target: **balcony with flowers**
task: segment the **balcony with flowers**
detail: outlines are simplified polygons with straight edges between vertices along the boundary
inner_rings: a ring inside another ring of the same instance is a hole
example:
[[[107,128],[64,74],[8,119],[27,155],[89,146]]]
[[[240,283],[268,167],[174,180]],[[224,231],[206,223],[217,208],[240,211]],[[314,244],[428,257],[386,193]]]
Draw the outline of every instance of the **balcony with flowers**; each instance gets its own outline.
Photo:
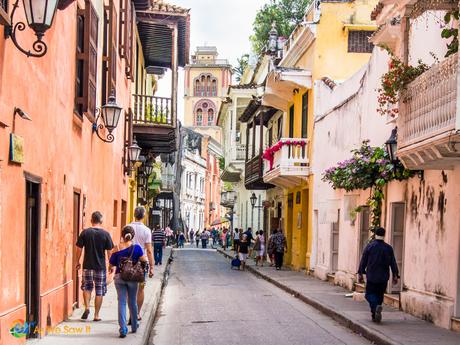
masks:
[[[310,170],[308,154],[308,139],[302,138],[283,138],[272,146],[266,149],[263,154],[264,163],[263,178],[264,182],[279,186],[283,188],[290,188],[299,185],[303,181],[307,179],[310,173]]]

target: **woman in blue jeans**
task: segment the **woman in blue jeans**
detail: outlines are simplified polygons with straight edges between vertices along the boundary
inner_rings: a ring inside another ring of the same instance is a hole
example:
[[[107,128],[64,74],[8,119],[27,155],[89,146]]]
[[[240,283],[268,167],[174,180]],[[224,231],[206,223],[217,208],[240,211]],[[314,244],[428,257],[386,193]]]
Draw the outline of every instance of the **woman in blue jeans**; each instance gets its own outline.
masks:
[[[132,241],[135,234],[134,229],[130,226],[125,226],[122,231],[120,244],[117,251],[112,254],[109,261],[110,263],[109,269],[112,274],[115,268],[115,276],[114,280],[118,298],[118,317],[120,337],[123,338],[127,336],[128,331],[126,315],[126,304],[128,304],[130,315],[138,315],[137,300],[138,282],[126,281],[120,278],[120,267],[121,259],[129,257],[135,262],[139,261],[147,262],[147,259],[144,255],[142,248],[138,245],[133,245]],[[136,316],[132,320],[132,332],[135,333],[138,327],[138,321]]]

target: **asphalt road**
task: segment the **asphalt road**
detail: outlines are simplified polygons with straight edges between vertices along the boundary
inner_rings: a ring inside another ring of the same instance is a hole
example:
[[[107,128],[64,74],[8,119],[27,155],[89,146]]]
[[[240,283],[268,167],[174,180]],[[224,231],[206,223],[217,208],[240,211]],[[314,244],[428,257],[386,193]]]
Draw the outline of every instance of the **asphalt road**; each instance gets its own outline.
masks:
[[[370,344],[367,340],[345,328],[323,314],[263,280],[255,277],[250,273],[230,269],[230,262],[214,251],[187,249],[176,251],[168,280],[149,344],[160,345],[238,345],[281,345],[296,344],[301,345]]]

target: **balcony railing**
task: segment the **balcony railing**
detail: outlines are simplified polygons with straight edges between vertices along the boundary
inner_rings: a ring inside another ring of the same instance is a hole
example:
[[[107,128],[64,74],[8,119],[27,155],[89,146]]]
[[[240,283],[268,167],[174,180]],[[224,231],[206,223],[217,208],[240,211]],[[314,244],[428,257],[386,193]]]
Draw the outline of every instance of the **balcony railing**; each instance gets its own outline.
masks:
[[[435,65],[408,85],[407,89],[402,94],[402,102],[398,122],[398,145],[400,149],[423,141],[449,131],[455,129],[456,115],[457,79],[458,54],[453,54],[440,63]]]
[[[245,145],[241,144],[236,144],[236,160],[240,160],[244,161],[246,156],[246,149]]]
[[[172,191],[175,183],[175,176],[171,174],[165,174],[161,176],[161,190],[166,191]]]
[[[172,103],[171,98],[159,97],[143,95],[133,95],[133,124],[148,125],[174,125],[172,113]]]
[[[264,159],[264,181],[276,185],[287,188],[300,184],[302,180],[307,178],[310,172],[308,154],[308,139],[302,138],[282,138],[278,144],[274,145],[274,147],[281,145],[278,151],[274,152],[273,156],[273,160]]]

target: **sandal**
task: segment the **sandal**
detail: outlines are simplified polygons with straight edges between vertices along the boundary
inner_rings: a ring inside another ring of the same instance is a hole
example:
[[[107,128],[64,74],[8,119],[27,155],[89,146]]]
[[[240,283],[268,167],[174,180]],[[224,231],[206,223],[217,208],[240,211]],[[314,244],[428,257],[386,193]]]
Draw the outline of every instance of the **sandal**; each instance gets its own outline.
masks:
[[[101,318],[94,318],[93,320],[94,322],[98,322],[102,320]]]
[[[90,311],[89,309],[86,309],[82,315],[81,318],[82,320],[86,320],[88,318]]]

